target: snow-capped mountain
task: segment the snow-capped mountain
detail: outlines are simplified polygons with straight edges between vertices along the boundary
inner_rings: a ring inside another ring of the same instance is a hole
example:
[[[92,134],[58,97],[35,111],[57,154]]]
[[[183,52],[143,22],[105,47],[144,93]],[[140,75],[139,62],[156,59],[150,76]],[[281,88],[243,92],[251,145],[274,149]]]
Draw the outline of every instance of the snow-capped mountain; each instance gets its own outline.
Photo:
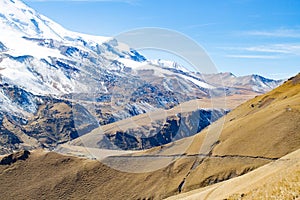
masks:
[[[219,73],[218,76],[222,78],[222,83],[219,83],[216,78],[216,74],[202,74],[202,78],[203,76],[207,82],[217,87],[233,88],[241,90],[241,89],[245,89],[251,91],[259,93],[264,93],[273,89],[282,83],[283,83],[283,80],[274,80],[262,77],[262,76],[257,75],[237,76],[229,72],[224,72],[226,73]]]
[[[116,40],[112,38],[93,36],[72,32],[65,29],[45,16],[41,15],[18,0],[13,1],[7,0],[2,0],[0,3],[0,20],[1,36],[0,40],[1,44],[1,55],[0,60],[2,80],[7,83],[16,84],[35,94],[45,94],[60,95],[62,94],[94,91],[97,84],[96,89],[100,92],[104,92],[108,90],[109,79],[122,79],[122,77],[134,76],[138,73],[125,73],[126,69],[135,69],[135,71],[155,68],[155,63],[148,61],[142,56],[135,51],[123,45],[121,48]],[[173,71],[160,69],[165,67],[158,62],[155,71],[159,72],[154,76],[174,75]],[[196,84],[203,83],[202,86],[209,86],[200,81],[199,78],[189,77],[189,82],[193,82]],[[177,65],[173,65],[172,68],[177,69]],[[175,73],[176,76],[181,73]]]
[[[87,90],[87,84],[82,83],[82,79],[93,75],[95,78],[100,73],[102,79],[104,73],[109,74],[101,69],[96,69],[100,66],[104,67],[112,64],[111,59],[122,57],[127,58],[135,58],[142,61],[144,58],[128,48],[118,49],[117,43],[114,39],[100,36],[91,36],[69,31],[44,16],[39,14],[19,0],[12,1],[8,0],[1,0],[0,3],[1,57],[0,57],[2,72],[2,79],[6,82],[16,83],[36,94],[58,94],[74,92],[78,92],[79,87],[83,91]],[[105,87],[99,89],[105,90]]]
[[[0,134],[0,146],[6,145],[6,149],[16,148],[21,143],[34,146],[38,145],[43,146],[55,145],[76,137],[80,134],[86,133],[98,126],[110,123],[157,109],[169,109],[183,102],[194,99],[209,98],[212,93],[221,95],[224,90],[223,86],[213,81],[207,81],[205,76],[188,70],[183,66],[171,61],[157,60],[150,61],[133,49],[111,37],[93,36],[70,31],[37,12],[19,0],[0,0]],[[252,86],[256,87],[254,91],[264,92],[279,84],[271,80],[256,78],[251,81]],[[240,92],[232,89],[228,94]],[[215,77],[220,75],[211,75]]]
[[[164,60],[160,59],[155,59],[157,60],[152,60],[151,63],[152,63],[159,66],[163,68],[169,68],[182,71],[183,72],[189,73],[188,72],[190,71],[188,70],[183,66],[173,61]]]
[[[1,33],[1,37],[8,36],[7,41],[11,41],[12,36],[35,38],[52,39],[58,41],[69,41],[74,44],[73,42],[77,43],[80,45],[82,45],[83,40],[91,46],[95,45],[100,44],[111,39],[107,37],[87,35],[70,31],[65,29],[61,26],[48,18],[38,13],[34,10],[19,0],[2,0],[0,3],[0,9],[1,29],[6,31]],[[9,35],[13,33],[15,35]],[[19,47],[17,50],[21,50]],[[43,53],[42,56],[46,56]]]

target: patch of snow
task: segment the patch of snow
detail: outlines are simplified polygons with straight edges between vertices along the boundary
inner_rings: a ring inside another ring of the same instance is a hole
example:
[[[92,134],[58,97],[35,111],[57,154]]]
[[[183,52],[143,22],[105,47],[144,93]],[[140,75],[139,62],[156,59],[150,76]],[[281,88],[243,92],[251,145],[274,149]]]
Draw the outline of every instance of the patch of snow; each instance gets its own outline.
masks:
[[[215,89],[215,87],[206,83],[202,81],[200,81],[196,79],[185,75],[181,75],[183,78],[188,80],[192,82],[200,87],[207,89]]]
[[[119,58],[118,61],[122,63],[127,67],[129,67],[136,70],[137,69],[143,69],[143,67],[149,63],[145,62],[139,62],[125,58]]]
[[[170,61],[159,59],[155,60],[151,60],[150,62],[155,65],[157,65],[161,67],[167,68],[171,68],[182,71],[183,72],[191,72],[183,66],[173,61]]]
[[[2,60],[1,65],[2,70],[1,71],[2,78],[4,82],[10,83],[14,85],[17,85],[23,88],[27,88],[31,92],[35,94],[41,94],[45,95],[50,94],[59,94],[73,92],[74,90],[74,81],[66,78],[64,74],[60,69],[56,69],[52,68],[46,64],[37,59],[33,59],[32,61],[19,62],[13,59],[7,57]]]
[[[1,38],[2,42],[9,50],[10,51],[6,52],[15,57],[27,55],[30,55],[40,59],[44,58],[45,59],[49,62],[50,62],[49,57],[50,57],[67,58],[61,54],[60,54],[59,50],[55,49],[46,48],[39,45],[33,42],[29,41],[25,39],[20,36],[20,37],[17,36],[13,33],[9,31],[3,31],[5,32],[1,32]]]

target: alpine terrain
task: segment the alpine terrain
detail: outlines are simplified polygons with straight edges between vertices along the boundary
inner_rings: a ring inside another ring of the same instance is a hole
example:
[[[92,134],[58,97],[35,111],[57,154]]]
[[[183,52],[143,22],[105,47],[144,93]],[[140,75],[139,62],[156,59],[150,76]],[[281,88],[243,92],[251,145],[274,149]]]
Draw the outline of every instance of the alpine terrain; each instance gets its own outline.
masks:
[[[169,144],[134,153],[131,157],[119,155],[106,158],[101,162],[95,160],[40,150],[30,151],[23,151],[2,157],[0,163],[0,177],[3,183],[0,188],[2,198],[9,199],[36,199],[47,198],[56,199],[61,198],[82,199],[180,199],[297,199],[300,194],[299,158],[300,136],[299,132],[300,110],[299,104],[300,96],[300,73],[279,87],[264,95],[258,96],[237,107],[226,116],[224,127],[218,139],[214,141],[208,153],[202,153],[200,149],[204,141],[213,137],[209,136],[208,132],[222,122],[222,118],[194,136],[182,139]],[[138,159],[145,167],[154,162],[163,164],[164,160],[174,158],[170,164],[157,170],[143,173],[132,173],[116,170],[102,163],[125,161],[125,165],[121,163],[122,167],[134,168]],[[192,144],[186,149],[184,143]],[[183,149],[185,153],[177,156]],[[151,154],[155,156],[150,159]]]
[[[92,131],[98,127],[116,122],[127,118],[145,113],[174,108],[182,103],[193,100],[200,99],[204,103],[187,112],[180,111],[181,114],[169,112],[164,118],[156,119],[151,124],[145,124],[149,133],[141,134],[142,128],[135,129],[128,137],[128,129],[120,131],[116,130],[104,132],[105,138],[97,145],[102,148],[139,149],[143,149],[168,143],[174,139],[178,139],[195,134],[242,102],[254,96],[270,90],[283,82],[268,79],[255,75],[236,77],[230,73],[212,74],[201,74],[187,70],[182,66],[174,62],[162,60],[148,60],[136,51],[113,38],[87,35],[70,31],[35,11],[19,0],[0,0],[0,82],[1,86],[0,93],[0,153],[8,153],[18,149],[46,148],[53,149],[59,144],[67,142]],[[191,131],[189,127],[176,136],[180,120],[187,124],[187,120],[194,118],[195,123],[199,125]],[[219,102],[224,101],[227,94],[227,106],[218,104],[212,105],[210,99],[212,94]],[[160,139],[166,131],[170,134],[167,139]],[[222,77],[224,84],[219,84]]]
[[[300,74],[285,80],[273,80],[258,75],[236,76],[230,72],[210,74],[198,72],[175,62],[158,58],[154,60],[147,59],[135,49],[114,37],[94,36],[70,31],[34,10],[19,0],[0,0],[0,188],[1,199],[121,199],[138,200],[187,199],[300,199]],[[204,66],[191,66],[199,69]],[[283,50],[275,49],[276,53]]]

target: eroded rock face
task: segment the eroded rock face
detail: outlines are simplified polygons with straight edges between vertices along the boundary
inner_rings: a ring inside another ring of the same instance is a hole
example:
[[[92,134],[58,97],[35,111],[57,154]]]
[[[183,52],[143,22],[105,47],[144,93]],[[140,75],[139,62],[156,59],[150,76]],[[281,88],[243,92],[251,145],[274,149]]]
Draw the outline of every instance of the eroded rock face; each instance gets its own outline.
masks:
[[[11,154],[2,158],[0,162],[0,165],[10,165],[20,160],[25,160],[29,157],[30,153],[30,152],[26,150],[21,150],[23,151],[20,151],[16,153]]]
[[[151,122],[147,125],[134,128],[130,128],[126,130],[121,130],[114,132],[106,132],[106,137],[103,137],[98,143],[99,148],[107,148],[111,149],[118,148],[125,150],[135,150],[148,149],[156,146],[160,146],[183,138],[191,136],[199,132],[206,127],[227,113],[229,111],[223,110],[204,110],[200,109],[195,111],[184,113],[179,113],[173,116],[169,116],[164,120],[159,120]]]
[[[6,154],[19,149],[30,149],[41,147],[50,149],[54,148],[59,144],[67,142],[85,134],[100,126],[115,122],[120,120],[144,113],[154,108],[168,109],[180,103],[173,92],[163,92],[163,88],[151,86],[147,84],[135,91],[125,90],[129,93],[121,92],[122,86],[118,85],[119,90],[111,94],[104,96],[98,93],[92,94],[71,94],[60,97],[56,97],[37,95],[17,86],[8,84],[0,84],[1,87],[0,92],[2,99],[0,103],[0,154]],[[211,123],[210,117],[211,113],[204,110],[198,113],[182,114],[168,118],[166,122],[160,121],[151,122],[149,126],[136,129],[116,132],[107,134],[106,141],[99,141],[99,147],[113,148],[112,146],[123,149],[145,149],[171,142],[174,138],[178,139],[195,134]],[[127,98],[128,102],[118,103]],[[218,114],[217,118],[222,116],[222,114]],[[107,97],[106,102],[102,99]],[[190,125],[195,124],[201,123],[198,125]],[[190,127],[198,127],[193,129]]]
[[[48,146],[55,146],[56,144],[66,142],[75,138],[92,130],[98,126],[97,121],[90,115],[88,116],[90,121],[84,121],[85,113],[86,110],[81,106],[77,105],[73,106],[64,102],[58,102],[54,103],[50,102],[50,103],[45,105],[41,107],[36,116],[30,119],[26,125],[22,129],[26,135],[33,137],[39,140],[43,145]]]
[[[2,115],[0,123],[0,153],[6,153],[23,147],[21,146],[34,147],[38,146],[51,148],[59,144],[75,138],[90,131],[100,125],[104,125],[144,113],[150,112],[158,108],[169,109],[189,100],[200,99],[209,99],[213,96],[218,97],[224,97],[224,88],[227,94],[244,94],[266,91],[280,83],[273,80],[268,80],[258,76],[236,78],[231,74],[215,74],[203,77],[200,73],[193,72],[174,62],[161,60],[151,61],[146,58],[117,38],[93,36],[71,32],[35,11],[20,1],[8,1],[1,1],[0,14],[1,39],[0,44],[0,115]],[[173,119],[163,127],[159,127],[160,131],[154,130],[158,134],[147,136],[137,136],[138,130],[133,134],[125,132],[119,132],[109,139],[124,149],[147,148],[154,145],[163,144],[173,139],[175,131],[184,120],[180,117],[180,122]],[[227,80],[225,85],[221,84],[220,76]],[[175,135],[181,135],[181,131]],[[234,87],[229,87],[233,83]]]
[[[0,133],[1,131],[0,140],[0,146],[1,146],[0,150],[0,154],[6,154],[11,152],[11,150],[14,150],[18,148],[15,146],[23,142],[13,133],[5,128],[6,127],[0,126]]]
[[[58,144],[74,139],[98,127],[98,122],[94,116],[84,107],[80,104],[74,103],[69,100],[45,96],[35,95],[21,88],[7,84],[0,84],[1,87],[0,92],[1,99],[0,100],[0,154],[6,154],[19,149],[30,149],[38,147],[43,147],[50,148],[54,147]]]

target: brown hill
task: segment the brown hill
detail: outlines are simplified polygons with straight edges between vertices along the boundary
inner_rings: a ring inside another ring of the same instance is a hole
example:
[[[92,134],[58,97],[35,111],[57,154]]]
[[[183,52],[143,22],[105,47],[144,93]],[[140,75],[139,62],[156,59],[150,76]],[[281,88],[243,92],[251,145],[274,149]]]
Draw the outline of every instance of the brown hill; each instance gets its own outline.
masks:
[[[300,197],[300,150],[293,152],[274,162],[272,162],[253,171],[242,176],[238,177],[216,184],[203,188],[195,190],[168,198],[166,200],[188,200],[211,199],[243,200],[264,199],[296,199]]]
[[[300,74],[278,88],[264,95],[255,98],[245,103],[211,126],[195,136],[183,139],[170,144],[148,150],[134,155],[134,159],[141,158],[140,163],[146,165],[154,161],[145,159],[145,155],[155,155],[159,157],[168,159],[173,158],[174,162],[158,170],[146,173],[129,173],[117,171],[102,164],[98,161],[60,155],[56,153],[35,151],[26,160],[18,160],[10,165],[0,165],[0,179],[2,183],[0,187],[1,198],[8,199],[141,199],[162,199],[176,194],[211,185],[239,176],[268,163],[275,163],[277,159],[300,148],[299,124],[300,120]],[[255,187],[250,191],[237,190],[228,195],[232,198],[241,192],[248,196],[257,191]],[[224,127],[219,138],[219,133],[214,131],[219,125],[223,125],[225,119]],[[176,157],[176,153],[186,149],[186,154]],[[292,173],[282,170],[282,177],[286,172],[289,181]],[[110,162],[118,161],[121,157],[111,157]],[[134,162],[128,162],[127,168],[134,167]],[[243,185],[248,179],[238,183]],[[156,160],[156,165],[163,161]],[[295,169],[300,168],[297,163]],[[233,189],[227,186],[227,190]],[[287,162],[287,166],[291,163]]]
[[[218,145],[214,148],[213,153],[215,155],[236,155],[259,156],[274,158],[278,158],[298,149],[299,149],[300,145],[300,74],[292,78],[279,87],[264,95],[259,96],[241,105],[227,116]]]
[[[201,132],[193,137],[187,138],[179,142],[192,143],[186,151],[187,155],[200,155],[195,167],[188,173],[182,190],[187,191],[203,186],[222,181],[247,172],[255,168],[255,163],[251,166],[246,167],[247,163],[243,158],[259,158],[268,160],[270,162],[296,150],[300,149],[300,73],[298,75],[288,80],[282,85],[268,93],[254,98],[241,105],[227,115]],[[162,150],[152,148],[151,153],[167,154],[176,151],[176,145],[168,145]],[[228,163],[227,158],[235,158],[237,163]],[[244,166],[244,172],[237,171],[237,166]],[[224,126],[220,134],[218,131],[219,126]],[[201,157],[201,155],[207,155],[208,157]]]
[[[1,198],[6,199],[161,199],[178,193],[178,186],[184,178],[193,164],[194,158],[183,158],[162,169],[153,172],[136,174],[117,171],[104,165],[97,161],[69,156],[65,156],[52,152],[35,151],[25,160],[20,160],[10,165],[0,165],[0,178],[2,183],[0,187]],[[256,161],[256,159],[245,159],[249,166],[253,166],[253,163],[258,163],[256,167],[260,165],[265,164],[264,160]],[[234,159],[228,158],[226,163],[239,163]],[[245,166],[239,165],[235,165],[236,168],[242,171]]]

